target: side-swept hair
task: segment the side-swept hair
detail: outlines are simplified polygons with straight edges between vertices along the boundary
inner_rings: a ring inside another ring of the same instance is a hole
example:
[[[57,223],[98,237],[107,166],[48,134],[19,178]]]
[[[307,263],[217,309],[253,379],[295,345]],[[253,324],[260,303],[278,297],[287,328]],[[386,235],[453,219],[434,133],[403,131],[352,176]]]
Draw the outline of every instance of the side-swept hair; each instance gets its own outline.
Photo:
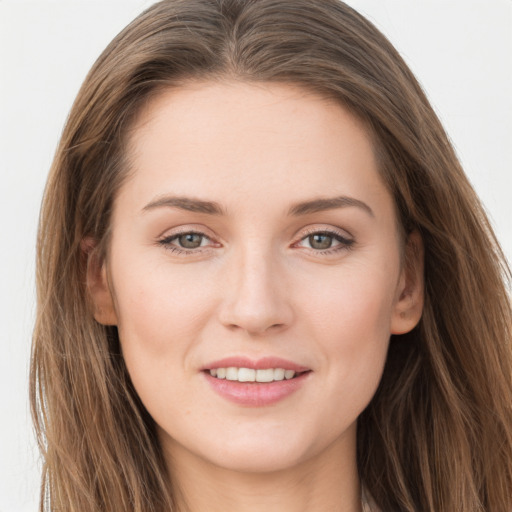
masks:
[[[371,23],[338,0],[164,0],[145,11],[113,40],[91,69],[72,108],[50,172],[42,208],[38,238],[37,273],[38,305],[31,366],[31,397],[33,417],[44,459],[41,511],[92,512],[170,512],[173,506],[172,474],[168,476],[152,421],[135,393],[122,359],[116,328],[99,325],[93,318],[86,290],[87,257],[81,245],[87,236],[97,240],[100,256],[108,245],[112,204],[127,172],[125,137],[141,109],[159,91],[197,79],[292,83],[339,101],[365,123],[374,141],[382,176],[393,197],[404,234],[417,229],[425,246],[425,308],[421,322],[412,332],[391,338],[387,363],[378,392],[358,420],[358,467],[362,481],[384,512],[512,512],[512,388],[511,307],[507,289],[511,274],[481,205],[462,170],[445,133],[416,80],[392,45]]]

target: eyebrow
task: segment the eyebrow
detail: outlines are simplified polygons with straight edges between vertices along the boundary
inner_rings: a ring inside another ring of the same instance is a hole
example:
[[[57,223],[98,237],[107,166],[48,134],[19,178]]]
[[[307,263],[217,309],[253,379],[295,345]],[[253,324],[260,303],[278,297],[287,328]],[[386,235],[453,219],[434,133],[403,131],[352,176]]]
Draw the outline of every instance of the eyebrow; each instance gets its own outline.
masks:
[[[347,196],[338,196],[333,198],[321,198],[297,203],[291,206],[288,212],[288,216],[300,216],[330,210],[347,207],[357,207],[368,213],[371,217],[375,216],[373,211],[367,204],[360,200]],[[221,216],[226,214],[225,210],[216,202],[180,196],[162,196],[148,203],[143,209],[144,212],[163,207],[172,207],[196,213]]]
[[[367,204],[360,200],[347,196],[338,196],[333,198],[321,198],[295,204],[289,210],[288,215],[293,216],[300,216],[334,209],[348,207],[357,207],[368,213],[371,217],[375,217],[373,210]]]
[[[187,197],[175,196],[164,196],[155,199],[146,205],[143,209],[143,211],[147,211],[162,207],[173,207],[196,213],[202,213],[212,215],[224,215],[225,213],[222,207],[217,202],[207,201]]]

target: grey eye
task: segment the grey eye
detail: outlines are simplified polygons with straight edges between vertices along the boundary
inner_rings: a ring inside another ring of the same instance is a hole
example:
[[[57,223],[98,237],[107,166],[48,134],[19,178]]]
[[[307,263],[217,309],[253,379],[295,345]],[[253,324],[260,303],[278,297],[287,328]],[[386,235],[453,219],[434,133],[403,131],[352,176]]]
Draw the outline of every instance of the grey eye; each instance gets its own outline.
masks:
[[[332,245],[334,237],[327,234],[318,233],[309,236],[308,239],[311,248],[321,250],[329,249]]]
[[[204,236],[200,234],[194,233],[187,233],[177,237],[177,240],[180,246],[187,249],[192,249],[200,247],[202,243]]]

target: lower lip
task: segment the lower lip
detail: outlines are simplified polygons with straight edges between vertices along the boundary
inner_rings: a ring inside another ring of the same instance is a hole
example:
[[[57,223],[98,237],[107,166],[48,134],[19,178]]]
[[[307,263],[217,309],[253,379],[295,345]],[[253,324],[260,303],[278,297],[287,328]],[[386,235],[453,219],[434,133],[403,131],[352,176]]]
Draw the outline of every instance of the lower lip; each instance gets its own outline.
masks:
[[[232,381],[225,379],[220,379],[213,377],[207,372],[203,372],[207,381],[214,391],[224,398],[236,404],[245,406],[256,407],[262,407],[274,404],[284,399],[300,389],[308,377],[311,372],[305,372],[289,380],[275,381],[268,383],[246,382]]]

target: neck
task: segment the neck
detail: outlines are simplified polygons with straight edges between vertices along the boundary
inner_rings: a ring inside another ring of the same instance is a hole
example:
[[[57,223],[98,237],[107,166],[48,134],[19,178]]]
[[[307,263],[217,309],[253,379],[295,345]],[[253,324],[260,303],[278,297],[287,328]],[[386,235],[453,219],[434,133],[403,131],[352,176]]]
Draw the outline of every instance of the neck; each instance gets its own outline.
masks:
[[[289,468],[267,472],[244,472],[220,467],[197,457],[181,446],[172,445],[172,450],[165,450],[170,456],[168,462],[173,481],[179,512],[223,512],[227,510],[242,512],[322,512],[328,510],[334,512],[361,512],[361,492],[356,463],[355,443],[348,443],[352,453],[347,453],[347,443],[341,440],[334,443],[321,453]]]

